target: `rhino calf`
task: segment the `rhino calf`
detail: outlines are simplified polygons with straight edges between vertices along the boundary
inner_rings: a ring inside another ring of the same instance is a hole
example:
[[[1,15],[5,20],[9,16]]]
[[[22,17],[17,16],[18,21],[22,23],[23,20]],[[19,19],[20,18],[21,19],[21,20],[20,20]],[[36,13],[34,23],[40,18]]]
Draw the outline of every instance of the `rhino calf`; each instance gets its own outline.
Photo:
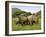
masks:
[[[18,24],[19,24],[19,18],[17,16],[15,19],[15,23]]]

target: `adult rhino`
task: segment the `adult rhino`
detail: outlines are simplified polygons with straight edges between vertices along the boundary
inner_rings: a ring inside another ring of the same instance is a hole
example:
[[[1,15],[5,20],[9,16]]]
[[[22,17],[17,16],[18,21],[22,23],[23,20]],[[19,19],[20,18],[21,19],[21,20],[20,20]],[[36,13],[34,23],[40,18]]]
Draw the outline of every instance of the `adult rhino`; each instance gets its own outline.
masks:
[[[29,15],[31,16],[27,16],[28,22],[28,24],[32,25],[37,22],[37,17],[34,15]]]
[[[21,16],[20,14],[19,18],[20,22],[22,25],[27,24],[27,16]]]

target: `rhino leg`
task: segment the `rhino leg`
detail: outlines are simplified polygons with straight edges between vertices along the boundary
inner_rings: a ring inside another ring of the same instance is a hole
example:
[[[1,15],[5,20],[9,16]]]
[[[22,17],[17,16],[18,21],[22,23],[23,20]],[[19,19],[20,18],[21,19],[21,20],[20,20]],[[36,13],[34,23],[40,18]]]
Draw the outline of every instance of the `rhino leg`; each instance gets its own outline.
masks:
[[[18,22],[16,22],[16,25],[20,23]]]
[[[32,21],[32,26],[35,22],[36,21]]]

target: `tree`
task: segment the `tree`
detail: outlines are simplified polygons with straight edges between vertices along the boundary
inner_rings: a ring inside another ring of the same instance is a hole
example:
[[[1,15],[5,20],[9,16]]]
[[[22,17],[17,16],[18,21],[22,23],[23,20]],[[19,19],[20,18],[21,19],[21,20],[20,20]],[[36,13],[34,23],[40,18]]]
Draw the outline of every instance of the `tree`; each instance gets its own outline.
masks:
[[[27,16],[33,14],[30,12],[23,11],[17,8],[16,8],[14,9],[13,9],[12,13],[12,17],[17,17],[15,16],[22,15]]]

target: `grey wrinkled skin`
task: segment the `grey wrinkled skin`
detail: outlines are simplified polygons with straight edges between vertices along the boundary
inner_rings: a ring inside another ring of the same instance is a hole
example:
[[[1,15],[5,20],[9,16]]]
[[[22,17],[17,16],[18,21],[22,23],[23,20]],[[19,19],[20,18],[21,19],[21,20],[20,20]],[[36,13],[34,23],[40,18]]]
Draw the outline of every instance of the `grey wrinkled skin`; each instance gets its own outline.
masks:
[[[19,20],[22,25],[27,24],[27,17],[25,16],[19,16]]]
[[[31,16],[27,16],[28,20],[28,24],[33,25],[35,23],[37,23],[38,19],[37,20],[37,16],[33,15],[29,15]]]
[[[16,24],[27,25],[28,24],[29,25],[33,25],[34,23],[38,23],[38,19],[39,19],[36,15],[24,16],[21,15],[15,18]]]

